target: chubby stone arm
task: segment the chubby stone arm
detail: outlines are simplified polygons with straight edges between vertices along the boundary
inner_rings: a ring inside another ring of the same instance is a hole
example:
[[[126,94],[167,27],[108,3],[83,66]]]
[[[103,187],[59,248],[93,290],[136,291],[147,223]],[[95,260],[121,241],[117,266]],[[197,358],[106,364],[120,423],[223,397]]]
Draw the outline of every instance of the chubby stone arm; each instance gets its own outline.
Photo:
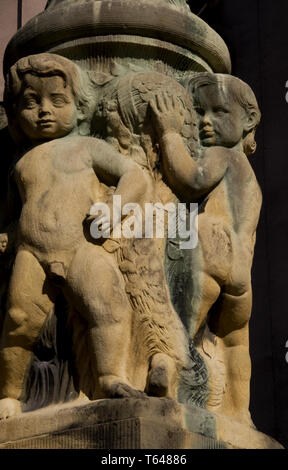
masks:
[[[186,148],[183,140],[180,134],[175,132],[170,132],[163,134],[160,138],[160,145],[162,153],[162,158],[163,170],[167,181],[171,188],[187,202],[200,197],[210,192],[222,179],[228,168],[229,150],[223,147],[211,147],[203,150],[202,156],[196,161],[191,157]]]
[[[121,195],[123,205],[129,202],[141,202],[146,193],[148,184],[148,178],[145,173],[138,164],[120,154],[112,146],[105,142],[94,138],[92,143],[90,139],[90,148],[93,168],[99,180],[105,184],[116,186],[115,195]]]

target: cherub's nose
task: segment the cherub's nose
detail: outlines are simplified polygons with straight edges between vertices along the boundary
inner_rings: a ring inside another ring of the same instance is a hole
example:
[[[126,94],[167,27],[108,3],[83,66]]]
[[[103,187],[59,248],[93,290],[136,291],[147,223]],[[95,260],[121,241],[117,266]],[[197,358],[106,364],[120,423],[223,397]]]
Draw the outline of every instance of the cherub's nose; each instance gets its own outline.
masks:
[[[204,126],[208,124],[209,125],[211,125],[211,119],[209,113],[206,112],[201,118],[202,127],[203,126]]]
[[[48,100],[44,99],[42,99],[39,106],[39,115],[51,114],[51,110],[50,105]]]

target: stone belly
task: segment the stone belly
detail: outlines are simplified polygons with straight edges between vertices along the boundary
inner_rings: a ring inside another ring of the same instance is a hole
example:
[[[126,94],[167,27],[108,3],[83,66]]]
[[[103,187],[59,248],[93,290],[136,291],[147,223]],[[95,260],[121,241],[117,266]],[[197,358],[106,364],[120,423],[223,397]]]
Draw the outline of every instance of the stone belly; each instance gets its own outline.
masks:
[[[55,208],[47,211],[42,208],[33,208],[31,211],[31,204],[28,204],[23,207],[20,219],[19,228],[19,233],[21,242],[41,251],[45,252],[61,250],[68,250],[72,249],[84,239],[83,228],[83,220],[85,219],[86,211],[81,211],[77,208],[70,210],[65,209],[65,203],[60,209]]]

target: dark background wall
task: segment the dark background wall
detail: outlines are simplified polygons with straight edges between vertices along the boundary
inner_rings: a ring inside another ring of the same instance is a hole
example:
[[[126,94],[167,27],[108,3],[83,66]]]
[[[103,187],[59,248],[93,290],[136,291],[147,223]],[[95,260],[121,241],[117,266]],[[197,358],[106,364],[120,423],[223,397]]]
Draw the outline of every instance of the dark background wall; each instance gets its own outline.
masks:
[[[258,429],[276,438],[288,447],[288,363],[285,358],[288,348],[288,301],[288,154],[286,142],[288,135],[288,104],[285,99],[288,76],[288,0],[206,0],[190,0],[192,12],[198,14],[220,34],[226,42],[231,54],[233,68],[232,73],[247,82],[255,91],[263,116],[261,124],[257,132],[258,149],[251,162],[264,194],[264,200],[259,227],[253,270],[253,284],[254,300],[250,331],[251,341],[252,377],[251,386],[251,415]],[[0,0],[0,55],[19,24],[23,24],[32,16],[43,10],[46,0]],[[19,18],[19,7],[23,8]]]

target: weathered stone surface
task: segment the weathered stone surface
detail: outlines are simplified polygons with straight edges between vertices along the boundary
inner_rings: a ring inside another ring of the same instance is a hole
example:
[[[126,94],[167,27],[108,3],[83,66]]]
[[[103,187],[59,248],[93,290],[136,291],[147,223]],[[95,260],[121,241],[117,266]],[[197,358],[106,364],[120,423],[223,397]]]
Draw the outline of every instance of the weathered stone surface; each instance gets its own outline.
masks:
[[[5,53],[4,64],[5,73],[20,57],[31,54],[49,51],[58,52],[72,59],[79,60],[85,62],[85,57],[91,57],[86,63],[86,68],[94,67],[96,57],[117,57],[141,58],[147,61],[166,62],[174,67],[178,63],[179,70],[212,70],[216,72],[230,72],[231,68],[229,52],[223,40],[205,23],[197,16],[182,10],[163,0],[103,0],[75,1],[66,0],[52,5],[47,10],[28,22],[11,40]]]
[[[60,0],[48,2],[47,9],[18,32],[7,47],[5,65],[7,72],[5,101],[9,130],[14,140],[13,171],[9,174],[6,221],[1,228],[1,282],[0,298],[3,315],[0,349],[0,419],[11,418],[7,423],[1,422],[4,446],[28,446],[86,448],[90,446],[184,448],[270,448],[278,444],[254,430],[249,411],[250,367],[249,344],[249,323],[252,302],[251,275],[256,230],[261,206],[261,191],[247,157],[256,150],[255,132],[261,116],[255,96],[249,86],[234,76],[217,73],[230,70],[229,54],[222,40],[196,16],[189,14],[185,1],[117,0]],[[21,416],[21,412],[71,398],[76,393],[83,393],[91,400],[110,398],[126,399],[60,406]],[[163,236],[153,233],[156,217],[151,219],[152,234],[147,233],[146,205],[160,206],[163,213]],[[38,360],[39,342],[44,350],[51,337],[57,363]],[[68,340],[63,358],[56,348],[65,336]],[[193,204],[199,208],[198,224],[193,222]],[[17,435],[17,414],[26,431]],[[171,210],[175,226],[171,236]],[[54,52],[28,55],[48,49]],[[121,200],[117,211],[114,203],[116,198]],[[166,397],[154,401],[147,396]],[[57,310],[59,298],[62,312]]]
[[[9,214],[17,235],[13,242],[12,229],[3,234],[3,254],[13,245],[14,265],[8,290],[8,298],[1,339],[0,358],[0,419],[12,416],[22,411],[19,402],[27,402],[27,379],[36,345],[47,321],[54,315],[57,298],[63,295],[69,311],[68,320],[73,333],[71,366],[75,387],[91,398],[142,396],[146,394],[176,398],[183,376],[187,377],[183,388],[187,388],[194,381],[187,334],[171,303],[163,266],[163,236],[159,241],[140,235],[129,237],[113,235],[119,225],[123,230],[126,219],[123,209],[128,203],[137,204],[140,210],[149,201],[158,203],[157,186],[153,176],[156,172],[156,159],[141,165],[122,154],[102,139],[89,136],[91,123],[97,104],[97,93],[90,78],[71,61],[58,55],[45,53],[20,59],[10,70],[6,88],[6,106],[11,130],[19,147],[14,168],[14,197],[21,199],[19,209]],[[155,78],[155,83],[168,87],[189,103],[189,97],[182,86],[175,81],[162,76],[151,75],[135,74],[139,84],[143,115],[131,116],[122,90],[120,102],[132,119],[132,130],[126,128],[113,108],[109,105],[105,117],[110,120],[113,137],[132,137],[131,131],[147,120],[151,89],[151,79]],[[99,216],[99,210],[90,212],[93,201],[101,202],[109,210]],[[91,221],[100,230],[100,237],[94,236],[90,228]],[[120,209],[114,210],[114,195],[120,199]],[[113,231],[110,216],[113,212]]]
[[[13,449],[229,449],[233,448],[244,449],[278,449],[282,448],[277,442],[252,428],[241,426],[237,423],[196,407],[182,405],[167,399],[148,398],[143,400],[135,399],[103,400],[87,403],[75,402],[71,404],[53,406],[34,412],[26,413],[18,417],[5,421],[0,421],[0,448]]]

